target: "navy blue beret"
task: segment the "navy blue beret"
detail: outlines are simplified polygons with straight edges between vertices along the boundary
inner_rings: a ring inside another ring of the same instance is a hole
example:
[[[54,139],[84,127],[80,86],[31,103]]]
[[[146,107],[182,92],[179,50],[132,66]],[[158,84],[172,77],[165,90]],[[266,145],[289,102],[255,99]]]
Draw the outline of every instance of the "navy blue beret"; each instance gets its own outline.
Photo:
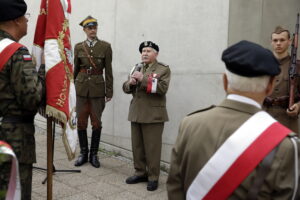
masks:
[[[141,43],[139,47],[140,54],[141,52],[142,54],[142,49],[146,47],[150,47],[154,49],[158,52],[159,52],[159,46],[153,42],[151,41],[145,41]]]
[[[24,0],[0,0],[0,21],[7,21],[15,19],[19,17],[24,16],[27,10],[27,6]]]
[[[281,71],[279,65],[279,63],[271,51],[259,45],[252,42],[247,41],[243,40],[229,47],[223,51],[222,58],[228,70],[233,73],[241,76],[252,77],[262,76],[265,75],[274,76],[278,75]]]

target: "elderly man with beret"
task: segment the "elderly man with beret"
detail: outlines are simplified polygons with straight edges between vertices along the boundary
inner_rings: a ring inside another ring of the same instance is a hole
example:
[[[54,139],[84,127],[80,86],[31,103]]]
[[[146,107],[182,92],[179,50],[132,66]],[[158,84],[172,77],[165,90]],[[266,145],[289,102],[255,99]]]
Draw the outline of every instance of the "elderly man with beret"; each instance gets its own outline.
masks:
[[[224,88],[227,94],[226,99],[219,105],[197,111],[184,118],[179,127],[179,134],[172,151],[170,171],[167,182],[168,197],[173,200],[226,199],[257,199],[261,200],[274,199],[299,199],[298,188],[299,172],[298,174],[299,142],[296,134],[278,122],[262,109],[264,98],[272,93],[275,78],[280,72],[279,64],[272,52],[254,43],[246,41],[242,41],[228,48],[223,52],[222,59],[227,66],[223,78]]]
[[[132,148],[135,172],[134,175],[126,179],[126,184],[135,184],[141,182],[147,182],[147,191],[152,191],[157,190],[160,171],[160,164],[162,140],[162,135],[165,121],[168,121],[168,117],[166,107],[166,95],[169,85],[171,73],[169,66],[157,61],[159,49],[158,45],[151,41],[145,41],[140,44],[139,48],[142,62],[137,64],[132,70],[127,81],[124,82],[123,87],[123,91],[128,94],[132,94],[133,97],[130,104],[128,119],[131,123]]]
[[[43,95],[44,64],[41,68],[38,75],[37,71],[27,48],[18,42],[21,38],[27,34],[27,24],[28,20],[26,14],[27,6],[24,0],[1,0],[0,3],[0,139],[8,143],[13,149],[19,162],[19,168],[21,187],[21,198],[24,200],[30,200],[32,187],[32,165],[36,160],[34,131],[35,133],[34,122],[34,118]],[[2,195],[7,190],[11,169],[11,161],[0,164],[0,189]],[[7,199],[14,199],[10,196],[7,196]],[[10,191],[6,194],[10,195],[12,191]]]
[[[110,101],[113,95],[113,83],[112,60],[112,51],[110,43],[97,38],[98,23],[96,19],[91,16],[87,16],[80,24],[87,37],[85,41],[76,44],[74,51],[74,76],[77,99],[78,127],[79,142],[81,151],[79,156],[75,163],[75,166],[80,166],[89,161],[93,167],[98,168],[101,166],[97,156],[99,148],[102,126],[101,117],[105,107],[106,102]],[[90,152],[88,148],[87,129],[89,116],[91,120],[92,133]],[[103,76],[105,73],[105,79]]]

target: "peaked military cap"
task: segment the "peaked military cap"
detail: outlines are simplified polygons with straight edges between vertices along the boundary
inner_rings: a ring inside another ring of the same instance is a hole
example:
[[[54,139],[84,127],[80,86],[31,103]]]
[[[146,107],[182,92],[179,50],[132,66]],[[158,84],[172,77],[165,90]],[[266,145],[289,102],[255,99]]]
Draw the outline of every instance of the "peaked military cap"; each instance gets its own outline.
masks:
[[[279,74],[281,70],[280,71],[279,63],[271,51],[255,43],[243,40],[231,46],[224,50],[222,55],[222,59],[225,63],[227,69],[231,72],[240,76],[253,77],[261,76],[265,75],[274,76]]]
[[[140,54],[141,52],[142,54],[142,49],[146,47],[150,47],[154,49],[158,52],[159,52],[159,46],[153,42],[151,41],[145,41],[141,43],[139,47]]]
[[[87,16],[82,22],[81,21],[79,25],[84,27],[89,26],[97,26],[98,25],[97,20],[98,19],[96,19],[89,15],[90,16]]]
[[[0,21],[7,21],[15,19],[19,17],[24,16],[27,10],[27,6],[24,0],[0,0]]]

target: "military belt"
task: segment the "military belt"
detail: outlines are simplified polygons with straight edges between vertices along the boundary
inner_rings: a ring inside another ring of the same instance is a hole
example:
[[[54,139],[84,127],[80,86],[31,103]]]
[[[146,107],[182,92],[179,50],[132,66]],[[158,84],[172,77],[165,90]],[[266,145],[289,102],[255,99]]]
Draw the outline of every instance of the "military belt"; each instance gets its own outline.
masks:
[[[87,73],[85,74],[92,75],[99,75],[103,74],[103,71],[102,70],[98,70],[93,68],[87,68],[89,69],[83,68],[79,70],[81,71],[79,72]]]
[[[4,116],[1,121],[1,123],[34,123],[34,116],[32,115],[25,115],[23,116]]]
[[[289,100],[289,96],[281,96],[283,97],[278,97],[274,98],[270,97],[266,97],[264,101],[264,106],[269,107],[276,106],[284,108],[288,108]]]

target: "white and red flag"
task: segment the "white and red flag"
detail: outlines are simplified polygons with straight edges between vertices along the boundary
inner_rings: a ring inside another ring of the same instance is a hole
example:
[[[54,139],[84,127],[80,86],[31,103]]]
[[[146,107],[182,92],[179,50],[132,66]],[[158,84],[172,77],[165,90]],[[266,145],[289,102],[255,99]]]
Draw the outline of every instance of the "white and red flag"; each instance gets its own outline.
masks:
[[[75,157],[75,150],[77,142],[76,110],[76,95],[73,76],[73,58],[69,26],[69,19],[71,12],[71,0],[41,0],[40,14],[39,14],[35,33],[33,51],[33,55],[35,58],[37,64],[37,68],[41,65],[42,57],[43,53],[45,58],[46,82],[46,105],[45,114],[52,117],[61,122],[63,130],[63,134],[62,138],[68,155],[69,161]]]

